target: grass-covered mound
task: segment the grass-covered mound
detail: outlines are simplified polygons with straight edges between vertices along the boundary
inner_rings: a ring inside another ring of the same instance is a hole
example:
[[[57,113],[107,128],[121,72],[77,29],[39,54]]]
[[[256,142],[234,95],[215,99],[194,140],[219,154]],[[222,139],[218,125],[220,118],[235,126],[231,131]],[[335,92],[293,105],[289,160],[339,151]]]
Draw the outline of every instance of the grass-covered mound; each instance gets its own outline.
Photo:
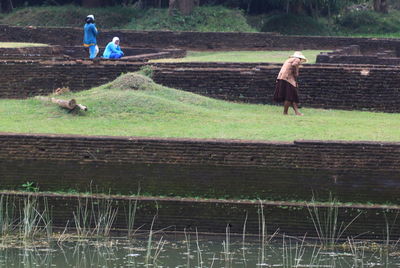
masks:
[[[19,48],[34,47],[38,47],[49,46],[46,44],[35,43],[31,43],[13,42],[0,42],[0,48]]]
[[[0,18],[0,23],[5,24],[23,26],[46,26],[69,27],[83,27],[85,17],[89,14],[94,14],[96,19],[96,24],[99,29],[111,28],[141,30],[163,30],[186,31],[239,31],[248,32],[255,31],[247,23],[242,11],[227,8],[219,6],[211,7],[197,7],[190,16],[184,16],[175,11],[174,16],[168,16],[168,9],[154,9],[142,10],[132,7],[85,8],[76,6],[69,5],[67,6],[51,6],[20,8],[11,13]]]
[[[104,28],[119,28],[129,23],[140,11],[134,8],[124,7],[91,8],[87,8],[71,5],[66,5],[64,6],[42,6],[22,8],[15,9],[13,12],[3,17],[0,21],[1,24],[5,24],[21,26],[37,26],[60,27],[84,27],[86,15],[94,14],[96,19],[96,24],[99,29]]]
[[[373,113],[369,112],[308,109],[302,109],[304,117],[282,115],[282,106],[256,105],[234,103],[217,100],[182,91],[161,86],[156,84],[151,80],[139,74],[127,74],[106,85],[77,93],[69,93],[58,97],[63,99],[75,98],[77,102],[88,106],[89,111],[77,114],[69,113],[55,105],[35,99],[19,100],[0,100],[0,131],[7,132],[34,133],[59,133],[97,135],[113,135],[167,137],[218,138],[253,139],[291,141],[297,139],[354,140],[400,141],[400,114]]]
[[[163,30],[184,31],[223,32],[232,32],[236,31],[245,32],[254,32],[255,30],[249,26],[243,13],[241,10],[231,9],[219,6],[204,6],[195,8],[192,14],[188,16],[184,16],[175,11],[174,16],[168,16],[168,9],[150,9],[145,12],[135,20],[130,23],[126,28],[138,30]]]

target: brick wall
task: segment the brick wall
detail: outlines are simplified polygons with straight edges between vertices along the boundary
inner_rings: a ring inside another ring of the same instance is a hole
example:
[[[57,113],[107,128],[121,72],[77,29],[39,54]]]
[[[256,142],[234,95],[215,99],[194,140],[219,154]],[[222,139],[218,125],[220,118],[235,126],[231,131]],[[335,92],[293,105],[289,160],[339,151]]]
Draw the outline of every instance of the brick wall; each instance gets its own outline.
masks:
[[[86,61],[60,61],[10,60],[8,61],[0,61],[0,71],[2,75],[0,79],[0,98],[24,98],[39,95],[46,95],[53,92],[53,90],[59,87],[68,87],[73,91],[83,90],[110,82],[123,73],[135,71],[139,70],[142,65],[138,63],[107,61],[98,62]]]
[[[300,99],[303,106],[321,108],[348,109],[363,109],[390,112],[400,112],[400,101],[398,97],[400,90],[400,67],[382,67],[370,65],[361,66],[347,65],[306,65],[300,70],[299,85]],[[155,64],[154,79],[157,83],[211,97],[232,101],[271,104],[274,91],[275,81],[281,65],[259,63],[183,63],[167,64]],[[0,79],[0,98],[24,98],[37,95],[45,95],[50,93],[58,87],[68,86],[73,91],[82,90],[108,83],[123,73],[139,70],[143,64],[134,62],[108,61],[93,62],[76,60],[66,61],[9,60],[0,62],[0,70],[3,75]]]
[[[299,86],[300,101],[305,107],[344,109],[352,110],[363,109],[390,112],[400,112],[400,101],[398,97],[400,92],[400,68],[396,67],[363,66],[345,65],[306,65],[300,69]],[[262,64],[214,63],[199,63],[190,65],[186,64],[158,64],[154,74],[154,80],[158,83],[168,86],[224,100],[272,104],[276,78],[281,66],[270,64]]]
[[[42,190],[61,190],[76,189],[87,192],[91,187],[106,192],[129,194],[136,193],[138,186],[145,192],[157,195],[197,196],[283,200],[310,200],[312,196],[322,200],[327,200],[331,194],[342,201],[363,202],[367,201],[380,203],[400,201],[398,193],[400,189],[400,143],[305,141],[297,141],[292,143],[276,142],[219,140],[167,139],[123,137],[85,137],[81,136],[10,134],[2,133],[0,137],[0,188],[16,189],[27,181],[35,181]]]
[[[371,50],[375,51],[379,48],[395,49],[400,47],[400,41],[396,39],[359,38],[339,37],[315,37],[293,36],[284,36],[277,34],[267,33],[209,32],[182,32],[160,31],[140,31],[118,30],[106,30],[101,29],[97,40],[101,46],[105,46],[115,36],[119,36],[121,40],[121,46],[133,47],[160,48],[170,47],[188,49],[207,50],[211,49],[216,50],[259,50],[282,49],[296,50],[305,49],[333,49],[351,45],[358,45],[365,51]],[[33,42],[53,44],[65,46],[70,45],[81,45],[83,36],[83,28],[69,28],[21,27],[0,25],[0,41],[25,42]]]
[[[322,52],[317,56],[316,61],[318,63],[348,64],[362,64],[385,65],[400,65],[400,58],[396,50],[384,50],[380,49],[376,51],[362,52],[359,45],[352,45],[352,46],[344,47],[331,52]]]
[[[259,235],[260,202],[211,200],[202,200],[175,198],[163,198],[139,197],[137,209],[135,216],[135,229],[140,227],[140,230],[150,230],[154,215],[157,216],[152,230],[160,230],[166,228],[165,232],[185,232],[214,233],[225,234],[228,223],[231,233],[242,235],[243,231],[243,225],[246,221],[246,235]],[[337,222],[346,225],[353,221],[343,232],[341,239],[345,239],[349,236],[361,239],[383,239],[387,236],[385,232],[387,222],[395,223],[400,209],[396,206],[348,205],[338,206]],[[263,210],[266,220],[266,225],[269,235],[279,229],[279,234],[283,234],[295,236],[303,236],[307,233],[307,238],[317,237],[315,227],[305,204],[289,202],[263,202]],[[52,224],[63,229],[68,224],[69,230],[74,229],[74,218],[79,202],[86,204],[86,198],[82,196],[53,194],[42,194],[28,193],[32,195],[37,196],[40,204],[44,203],[41,199],[46,198],[51,210]],[[113,227],[119,231],[127,229],[127,214],[129,201],[133,203],[136,199],[119,196],[89,196],[87,199],[89,212],[93,206],[96,211],[98,204],[103,204],[111,199],[111,207],[118,210]],[[10,196],[9,200],[15,200],[15,210],[18,215],[24,200],[29,194],[1,192],[0,195]],[[391,224],[390,234],[393,241],[397,240],[400,233],[400,226],[396,224]],[[327,206],[316,205],[319,215],[327,215]]]

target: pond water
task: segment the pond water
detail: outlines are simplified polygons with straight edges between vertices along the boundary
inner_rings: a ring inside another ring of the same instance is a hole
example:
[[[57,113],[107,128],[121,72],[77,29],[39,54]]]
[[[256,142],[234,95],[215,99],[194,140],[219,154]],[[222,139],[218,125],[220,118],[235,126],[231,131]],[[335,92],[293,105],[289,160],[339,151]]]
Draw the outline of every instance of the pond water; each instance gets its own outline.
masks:
[[[175,236],[171,237],[153,236],[151,240],[147,238],[130,240],[123,238],[101,239],[77,239],[60,242],[54,241],[40,241],[25,243],[21,241],[1,240],[0,247],[0,267],[22,267],[26,268],[35,267],[143,267],[208,267],[223,268],[246,267],[400,267],[400,255],[393,251],[387,251],[371,243],[351,241],[342,245],[339,250],[323,249],[312,242],[294,238],[282,237],[276,239],[272,242],[265,241],[264,246],[257,238],[250,241],[244,241],[238,237],[201,237],[197,238],[196,233],[179,237]]]

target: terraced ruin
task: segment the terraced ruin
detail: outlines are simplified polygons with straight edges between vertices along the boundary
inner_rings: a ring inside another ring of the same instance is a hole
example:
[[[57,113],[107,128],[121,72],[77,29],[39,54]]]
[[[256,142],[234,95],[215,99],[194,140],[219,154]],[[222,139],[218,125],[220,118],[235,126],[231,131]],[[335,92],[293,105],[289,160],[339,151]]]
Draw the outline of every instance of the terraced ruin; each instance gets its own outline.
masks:
[[[31,194],[18,191],[27,181],[35,191],[34,196],[47,202],[53,208],[53,225],[61,227],[74,220],[74,212],[80,201],[112,200],[121,208],[138,201],[135,227],[162,229],[169,226],[176,232],[225,233],[227,224],[233,234],[245,232],[254,236],[260,233],[260,210],[267,216],[266,227],[286,235],[320,237],[312,211],[319,210],[321,214],[337,211],[328,221],[333,220],[347,226],[337,239],[352,237],[381,240],[397,240],[400,234],[396,220],[399,212],[400,166],[400,144],[395,135],[388,141],[348,141],[295,139],[290,141],[200,138],[141,137],[129,135],[120,136],[53,134],[2,132],[0,136],[0,170],[2,195],[19,201]],[[56,88],[67,87],[74,93],[109,83],[124,73],[148,70],[158,87],[166,86],[225,101],[254,104],[271,104],[275,80],[281,66],[265,62],[255,63],[217,63],[213,62],[163,63],[148,61],[159,57],[184,57],[187,50],[222,50],[337,49],[346,50],[345,46],[356,45],[353,49],[371,52],[383,49],[396,53],[400,47],[400,41],[393,39],[314,37],[290,37],[273,34],[250,33],[132,32],[119,30],[118,35],[124,40],[129,56],[123,60],[87,60],[79,47],[80,29],[64,28],[65,34],[57,39],[48,37],[56,28],[25,28],[1,26],[0,42],[46,42],[49,46],[18,49],[0,48],[0,69],[2,73],[0,95],[4,99],[18,99],[51,94]],[[367,111],[394,118],[391,126],[398,129],[400,69],[392,63],[361,61],[340,61],[334,53],[320,55],[317,64],[306,65],[301,69],[300,90],[303,107],[311,108]],[[170,113],[187,113],[193,108],[189,104],[201,103],[199,113],[208,106],[228,111],[227,104],[169,90],[164,95],[175,94],[184,108]],[[113,222],[113,229],[127,229],[126,210],[120,209]],[[153,97],[159,101],[151,104],[154,111],[161,102],[166,108],[171,105],[159,95]],[[104,41],[116,33],[104,31]],[[71,115],[52,113],[56,119]],[[357,121],[349,127],[357,131]],[[155,214],[158,219],[153,227],[152,221]],[[298,121],[300,129],[305,121]],[[141,95],[133,95],[140,100]]]

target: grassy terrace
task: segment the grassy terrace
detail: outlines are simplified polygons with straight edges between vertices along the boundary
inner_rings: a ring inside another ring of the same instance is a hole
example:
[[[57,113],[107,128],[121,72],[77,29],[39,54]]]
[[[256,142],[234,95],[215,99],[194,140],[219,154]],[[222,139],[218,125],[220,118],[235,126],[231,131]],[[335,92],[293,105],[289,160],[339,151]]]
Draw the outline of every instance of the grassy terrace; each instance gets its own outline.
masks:
[[[9,42],[0,42],[0,48],[17,48],[34,47],[39,47],[48,46],[47,44],[33,43],[27,43]]]
[[[81,112],[77,114],[69,113],[53,104],[46,103],[36,99],[18,100],[0,100],[0,131],[5,132],[36,133],[59,133],[93,135],[106,135],[168,137],[245,139],[287,141],[299,139],[348,140],[400,141],[400,114],[390,114],[355,111],[348,111],[313,109],[302,109],[305,117],[287,116],[282,115],[282,106],[241,104],[217,100],[161,86],[153,83],[150,79],[136,74],[130,74],[121,77],[109,84],[86,91],[75,93],[68,93],[59,97],[64,99],[75,98],[77,102],[89,106],[89,111],[85,113]]]
[[[198,51],[188,51],[186,58],[170,59],[164,59],[154,60],[154,62],[259,62],[280,63],[284,62],[294,51],[221,51],[217,52],[211,51],[202,52]],[[316,63],[316,57],[322,50],[302,50],[303,54],[307,57],[309,63]]]

